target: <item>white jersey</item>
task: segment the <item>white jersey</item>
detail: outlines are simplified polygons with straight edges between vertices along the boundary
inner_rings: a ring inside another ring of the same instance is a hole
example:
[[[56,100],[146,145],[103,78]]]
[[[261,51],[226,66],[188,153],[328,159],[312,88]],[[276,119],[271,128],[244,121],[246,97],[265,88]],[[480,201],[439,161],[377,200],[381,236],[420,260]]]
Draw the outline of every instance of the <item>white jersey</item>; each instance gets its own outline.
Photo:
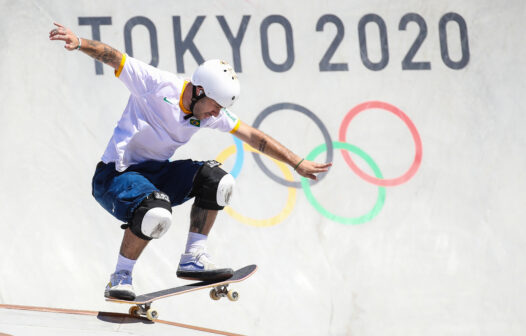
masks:
[[[188,82],[172,73],[160,70],[124,54],[120,68],[114,73],[127,87],[131,93],[128,103],[121,118],[118,123],[102,157],[104,163],[115,162],[116,170],[120,172],[125,170],[131,165],[149,160],[164,161],[172,157],[176,149],[189,141],[192,136],[201,128],[206,127],[234,133],[240,125],[240,121],[235,114],[223,108],[217,117],[210,117],[204,120],[199,120],[193,117],[185,120],[185,116],[191,113],[182,105],[182,94]]]

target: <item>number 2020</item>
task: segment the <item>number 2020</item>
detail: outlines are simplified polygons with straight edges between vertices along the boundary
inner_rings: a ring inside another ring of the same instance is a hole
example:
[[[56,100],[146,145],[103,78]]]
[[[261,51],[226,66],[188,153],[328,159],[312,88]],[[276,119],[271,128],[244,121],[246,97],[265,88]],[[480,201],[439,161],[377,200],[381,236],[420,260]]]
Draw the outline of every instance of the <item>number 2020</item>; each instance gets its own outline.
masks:
[[[358,33],[361,59],[364,66],[373,71],[379,71],[384,69],[389,63],[389,50],[386,25],[383,19],[379,16],[375,14],[367,14],[361,18],[358,24]],[[439,39],[441,56],[444,63],[449,68],[457,70],[462,69],[469,63],[470,55],[466,22],[459,14],[450,12],[442,16],[439,22]],[[427,37],[428,30],[427,25],[423,17],[415,13],[408,13],[401,18],[398,28],[401,31],[405,31],[410,23],[417,23],[419,31],[418,35],[407,52],[401,63],[403,70],[431,70],[431,63],[423,61],[419,62],[414,61],[415,56]],[[336,35],[319,63],[319,71],[348,71],[348,63],[331,63],[331,60],[344,37],[344,26],[341,20],[337,16],[328,14],[321,17],[318,21],[316,27],[316,31],[323,31],[326,24],[330,23],[335,25],[336,29]],[[375,24],[378,26],[381,50],[381,57],[379,61],[375,62],[371,60],[368,54],[367,45],[366,26],[369,24]],[[460,37],[461,56],[459,60],[453,60],[450,56],[448,45],[448,39],[446,27],[451,22],[455,22],[458,26]]]

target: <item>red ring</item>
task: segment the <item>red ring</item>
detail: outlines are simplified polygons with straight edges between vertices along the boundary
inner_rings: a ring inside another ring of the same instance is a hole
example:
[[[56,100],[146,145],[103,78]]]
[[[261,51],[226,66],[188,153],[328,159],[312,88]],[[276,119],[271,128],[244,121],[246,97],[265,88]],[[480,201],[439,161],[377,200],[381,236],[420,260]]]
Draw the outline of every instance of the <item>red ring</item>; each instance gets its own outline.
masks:
[[[371,176],[361,170],[352,160],[348,152],[344,150],[341,150],[342,155],[347,163],[354,172],[363,179],[378,186],[395,186],[407,182],[415,174],[419,167],[422,159],[422,143],[418,131],[412,122],[406,114],[396,107],[387,103],[378,101],[369,101],[358,105],[351,109],[342,121],[339,132],[339,142],[346,142],[346,132],[349,124],[354,117],[359,113],[367,109],[376,108],[383,109],[393,113],[401,119],[409,128],[415,144],[415,157],[411,166],[407,172],[399,177],[391,179],[382,179]]]

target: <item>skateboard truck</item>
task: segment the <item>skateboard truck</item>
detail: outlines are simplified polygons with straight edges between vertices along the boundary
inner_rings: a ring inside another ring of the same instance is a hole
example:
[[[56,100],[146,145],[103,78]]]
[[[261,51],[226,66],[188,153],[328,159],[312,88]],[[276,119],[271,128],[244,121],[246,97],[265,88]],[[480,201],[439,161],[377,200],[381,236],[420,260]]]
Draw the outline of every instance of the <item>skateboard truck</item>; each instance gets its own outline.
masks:
[[[150,303],[141,304],[137,304],[134,306],[130,307],[129,312],[130,315],[138,317],[139,316],[146,316],[149,320],[153,321],[153,320],[158,318],[159,315],[157,311],[151,307],[152,302],[148,302]]]
[[[218,300],[226,296],[231,301],[238,301],[239,299],[239,295],[238,291],[228,290],[228,284],[225,285],[223,285],[217,286],[211,289],[210,293],[210,297],[214,300]]]

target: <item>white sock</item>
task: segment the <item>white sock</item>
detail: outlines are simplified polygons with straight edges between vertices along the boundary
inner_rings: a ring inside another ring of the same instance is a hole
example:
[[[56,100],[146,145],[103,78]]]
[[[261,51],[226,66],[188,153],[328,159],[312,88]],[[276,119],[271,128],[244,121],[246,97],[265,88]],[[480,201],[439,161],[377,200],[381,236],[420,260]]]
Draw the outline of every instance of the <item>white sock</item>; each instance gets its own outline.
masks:
[[[189,232],[188,237],[185,254],[186,253],[194,253],[205,250],[206,248],[206,244],[207,236],[202,234],[197,233]]]
[[[118,261],[117,263],[115,272],[122,270],[125,270],[130,272],[130,274],[133,270],[136,260],[129,259],[119,254]]]

